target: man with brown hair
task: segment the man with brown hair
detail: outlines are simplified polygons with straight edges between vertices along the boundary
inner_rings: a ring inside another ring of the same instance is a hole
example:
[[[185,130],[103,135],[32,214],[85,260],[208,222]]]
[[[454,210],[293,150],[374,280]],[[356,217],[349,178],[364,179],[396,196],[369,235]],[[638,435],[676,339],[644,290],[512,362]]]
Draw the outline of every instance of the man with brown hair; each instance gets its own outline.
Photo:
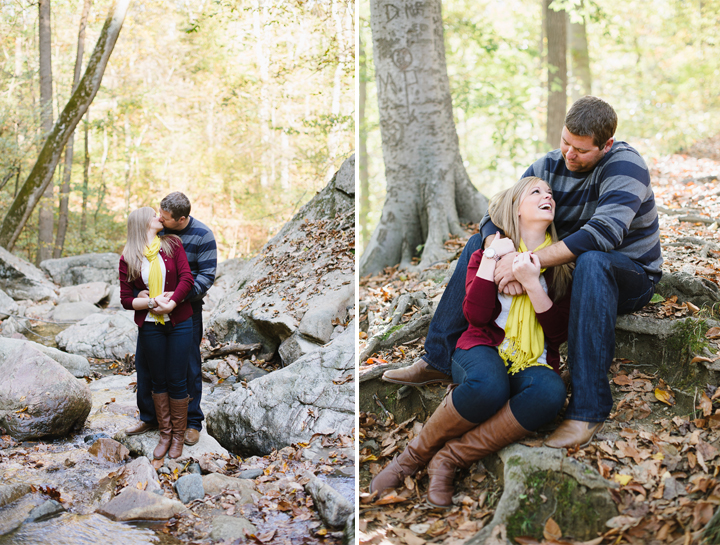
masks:
[[[614,141],[618,117],[610,105],[598,97],[586,96],[575,102],[567,113],[559,148],[548,153],[526,170],[522,177],[536,176],[550,183],[556,203],[555,225],[561,241],[537,252],[542,268],[575,262],[573,281],[568,347],[568,363],[571,373],[572,396],[565,414],[565,420],[544,444],[556,448],[588,445],[610,413],[613,402],[607,376],[614,355],[616,315],[638,311],[652,298],[655,284],[660,280],[662,261],[657,213],[648,169],[638,152],[626,143]],[[409,367],[385,372],[383,379],[393,383],[417,385],[451,381],[453,352],[458,338],[468,326],[462,311],[466,270],[470,256],[483,245],[487,246],[498,229],[485,216],[480,232],[469,239],[433,318],[425,343],[426,354]],[[499,290],[511,295],[521,294],[521,287],[513,278],[511,269],[514,252],[499,260],[495,278]]]

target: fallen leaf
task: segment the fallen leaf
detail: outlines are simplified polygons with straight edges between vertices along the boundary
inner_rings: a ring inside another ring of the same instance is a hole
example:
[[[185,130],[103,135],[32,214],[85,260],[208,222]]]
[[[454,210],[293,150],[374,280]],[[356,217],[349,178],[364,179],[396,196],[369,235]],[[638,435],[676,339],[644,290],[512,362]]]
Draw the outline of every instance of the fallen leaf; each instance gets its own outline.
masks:
[[[623,486],[627,485],[632,479],[632,475],[619,474],[617,474],[613,476],[613,480],[617,482]]]
[[[543,532],[543,536],[548,540],[553,539],[560,539],[562,536],[562,532],[558,524],[550,517],[547,521],[544,528]]]
[[[264,543],[269,541],[272,540],[275,535],[276,531],[276,529],[271,530],[271,531],[260,534],[258,534],[255,536],[257,540]]]
[[[663,390],[657,387],[654,392],[656,399],[670,406],[675,405],[675,400],[673,395],[669,391]]]
[[[624,386],[628,385],[632,385],[633,381],[631,378],[626,375],[618,375],[613,378],[613,382],[618,385]]]
[[[713,360],[709,358],[701,356],[695,356],[691,361],[691,363],[708,362],[712,362]]]
[[[699,402],[696,408],[703,410],[703,416],[707,417],[712,414],[712,402],[705,392],[702,392]]]

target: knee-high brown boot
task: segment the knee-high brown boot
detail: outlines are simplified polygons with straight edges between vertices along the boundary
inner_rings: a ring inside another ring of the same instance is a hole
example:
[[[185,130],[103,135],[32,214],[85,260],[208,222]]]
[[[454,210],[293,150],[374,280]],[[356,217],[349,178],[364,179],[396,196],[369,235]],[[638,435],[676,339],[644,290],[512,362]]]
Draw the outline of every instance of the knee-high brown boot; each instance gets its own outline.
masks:
[[[170,398],[170,411],[172,426],[172,439],[168,453],[169,458],[178,458],[182,454],[187,424],[187,415],[188,411],[189,397],[177,400]]]
[[[509,401],[492,417],[455,439],[449,441],[435,454],[428,467],[429,482],[427,500],[432,505],[438,507],[451,507],[454,490],[453,482],[456,468],[467,468],[479,459],[504,447],[526,436],[530,432],[521,426],[512,413]]]
[[[448,440],[459,436],[476,425],[462,417],[454,407],[451,393],[449,393],[424,425],[419,435],[408,444],[407,448],[380,472],[372,481],[370,485],[370,493],[378,491],[380,496],[384,490],[397,487],[401,484],[406,476],[412,475],[429,462],[433,456]]]
[[[160,394],[152,393],[152,396],[157,417],[160,438],[158,444],[154,450],[153,455],[155,459],[162,459],[165,455],[170,447],[172,430],[169,400],[169,394],[166,392]]]

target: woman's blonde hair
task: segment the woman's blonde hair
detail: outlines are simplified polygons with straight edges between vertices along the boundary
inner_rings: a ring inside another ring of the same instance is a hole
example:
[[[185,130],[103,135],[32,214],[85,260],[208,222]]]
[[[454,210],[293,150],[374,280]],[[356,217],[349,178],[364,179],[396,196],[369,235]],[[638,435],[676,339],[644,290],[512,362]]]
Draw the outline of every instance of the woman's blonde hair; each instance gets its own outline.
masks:
[[[488,211],[492,222],[510,238],[516,248],[520,245],[520,235],[518,209],[526,190],[533,184],[539,181],[546,182],[539,177],[525,177],[509,188],[495,195],[491,200]],[[552,288],[554,292],[554,300],[556,301],[564,296],[571,282],[573,267],[569,264],[553,267]],[[547,231],[550,235],[553,243],[558,241],[557,233],[553,222],[551,222]]]
[[[148,207],[143,207],[130,213],[127,226],[127,241],[122,253],[128,267],[128,281],[132,281],[136,278],[140,276],[141,272],[144,250],[147,245],[147,234],[151,220],[156,214],[155,209]],[[182,243],[178,236],[172,235],[160,236],[161,245],[161,249],[167,256],[172,256],[176,247]]]

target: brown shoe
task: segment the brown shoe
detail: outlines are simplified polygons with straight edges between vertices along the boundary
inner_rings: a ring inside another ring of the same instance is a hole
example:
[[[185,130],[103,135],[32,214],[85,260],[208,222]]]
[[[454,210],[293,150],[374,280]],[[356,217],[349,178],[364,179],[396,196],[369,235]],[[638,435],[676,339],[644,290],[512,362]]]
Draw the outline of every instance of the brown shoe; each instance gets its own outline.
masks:
[[[526,436],[530,432],[521,426],[512,413],[508,402],[492,417],[468,431],[461,437],[449,441],[437,453],[432,459],[428,467],[429,482],[427,496],[427,502],[436,507],[451,507],[454,490],[453,482],[456,468],[467,468],[479,459],[504,447]]]
[[[189,397],[178,400],[170,398],[170,412],[172,427],[172,439],[168,453],[169,458],[177,458],[182,455],[183,447],[187,425],[187,417]]]
[[[129,436],[136,435],[144,433],[148,431],[152,431],[158,429],[158,424],[151,424],[141,421],[135,425],[124,430],[125,435]]]
[[[602,429],[604,422],[588,422],[566,419],[560,425],[549,437],[544,443],[544,446],[554,448],[564,448],[585,447],[591,443],[596,433]]]
[[[433,456],[448,440],[459,436],[476,425],[462,417],[456,410],[452,402],[452,394],[449,393],[424,425],[419,435],[410,442],[405,450],[381,471],[372,481],[370,485],[370,493],[377,491],[379,497],[386,489],[398,487],[403,481],[406,476],[412,475],[429,462]]]
[[[383,374],[382,379],[388,382],[399,384],[417,386],[437,383],[444,384],[448,384],[452,383],[452,377],[432,367],[422,358],[418,358],[413,364],[407,367],[387,371]]]
[[[152,396],[154,402],[160,435],[160,439],[153,453],[154,459],[162,459],[169,449],[171,442],[171,434],[172,430],[170,414],[169,394],[166,392],[159,394],[153,393]]]
[[[198,443],[200,436],[200,431],[193,428],[187,428],[185,433],[185,437],[184,444],[188,446],[192,446]]]

